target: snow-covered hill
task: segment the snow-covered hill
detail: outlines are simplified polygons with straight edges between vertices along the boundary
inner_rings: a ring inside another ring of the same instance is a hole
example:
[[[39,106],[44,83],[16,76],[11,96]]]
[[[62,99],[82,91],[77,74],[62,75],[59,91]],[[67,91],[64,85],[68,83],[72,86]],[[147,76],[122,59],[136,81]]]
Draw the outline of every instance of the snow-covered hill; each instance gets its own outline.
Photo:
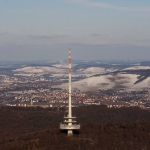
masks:
[[[78,89],[82,91],[91,91],[101,89],[110,89],[114,88],[118,89],[139,90],[150,87],[150,77],[144,80],[143,81],[136,84],[135,83],[138,79],[139,75],[133,74],[123,74],[119,73],[114,75],[111,74],[107,75],[103,75],[95,77],[90,77],[79,81],[73,82],[72,83],[72,89]],[[68,89],[68,84],[63,84],[58,87],[60,87],[66,89]]]
[[[57,67],[52,67],[38,66],[27,66],[29,67],[25,67],[14,70],[14,72],[25,73],[64,73],[67,71],[65,69],[55,68]]]
[[[73,80],[71,80],[76,82],[72,82],[72,89],[76,89],[76,88],[82,91],[89,91],[101,89],[110,89],[115,88],[124,89],[124,88],[129,90],[131,89],[136,90],[150,87],[150,71],[147,69],[150,69],[150,66],[138,66],[128,67],[120,71],[115,72],[117,68],[118,67],[106,67],[108,68],[102,67],[96,67],[92,66],[88,67],[89,66],[80,65],[82,66],[78,66],[74,69],[73,67],[73,72],[72,74]],[[50,67],[44,66],[27,66],[13,70],[15,75],[24,76],[22,75],[30,76],[34,75],[35,76],[41,76],[44,74],[51,74],[48,76],[66,81],[68,78],[68,69],[67,64],[57,64]],[[64,83],[66,84],[59,85],[59,87],[66,89],[68,89],[68,84]]]
[[[106,73],[105,68],[97,67],[88,67],[90,68],[82,69],[77,70],[78,73],[91,74],[102,74]]]
[[[146,79],[134,85],[132,88],[137,90],[138,89],[143,89],[149,87],[150,89],[150,77],[147,77]]]
[[[58,64],[51,65],[58,68],[68,68],[68,64],[66,63],[62,63]],[[76,66],[76,64],[72,64],[72,67]]]
[[[131,67],[123,69],[124,70],[145,70],[150,69],[150,66],[134,66],[132,67]]]
[[[34,74],[38,75],[47,74],[49,73],[50,74],[55,77],[56,76],[63,76],[68,74],[68,65],[66,64],[55,64],[57,65],[53,65],[53,67],[39,66],[28,66],[16,69],[17,70],[13,70],[15,74],[15,75],[19,75],[23,76],[24,73],[24,76],[30,76]],[[87,77],[97,74],[102,74],[106,73],[105,68],[97,67],[91,67],[84,69],[85,68],[79,69],[77,71],[73,70],[72,74],[75,78],[76,77],[83,75],[86,77]]]

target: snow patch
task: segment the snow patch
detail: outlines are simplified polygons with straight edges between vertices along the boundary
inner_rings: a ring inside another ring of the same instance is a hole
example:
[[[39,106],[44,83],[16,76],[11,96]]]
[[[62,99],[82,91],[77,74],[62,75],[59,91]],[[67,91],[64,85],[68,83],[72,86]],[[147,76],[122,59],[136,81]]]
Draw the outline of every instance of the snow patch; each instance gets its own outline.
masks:
[[[58,68],[68,68],[68,64],[62,63],[58,64],[51,65]],[[75,65],[76,67],[76,64],[72,64],[72,69]]]
[[[63,73],[67,71],[64,69],[57,68],[53,67],[37,66],[30,66],[26,67],[20,68],[12,71],[16,72],[29,73],[44,73],[42,74],[47,73]]]
[[[135,67],[130,67],[122,70],[145,70],[150,69],[150,66],[133,66]]]
[[[106,73],[105,68],[97,67],[90,67],[86,69],[81,68],[83,69],[81,69],[77,70],[78,74],[80,72],[87,74],[101,74]]]

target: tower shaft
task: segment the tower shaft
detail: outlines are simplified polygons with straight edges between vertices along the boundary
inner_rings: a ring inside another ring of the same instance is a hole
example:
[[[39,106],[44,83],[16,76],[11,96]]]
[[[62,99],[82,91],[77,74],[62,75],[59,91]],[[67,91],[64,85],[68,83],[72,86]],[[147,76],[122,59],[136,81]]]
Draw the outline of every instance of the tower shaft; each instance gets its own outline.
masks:
[[[69,122],[71,122],[67,124],[70,126],[72,125],[72,118],[71,120],[72,116],[72,108],[71,104],[72,106],[71,102],[72,104],[71,99],[71,94],[72,96],[71,89],[71,76],[72,70],[71,66],[72,62],[71,53],[71,48],[69,48],[69,56],[68,61],[69,67],[68,71],[69,75],[69,95],[68,93],[69,97],[69,104],[68,109],[69,107],[68,116],[70,117]]]
[[[63,118],[67,120],[63,121],[63,123],[60,123],[60,129],[63,130],[67,130],[68,132],[68,136],[72,136],[73,134],[73,130],[80,129],[80,125],[75,123],[77,122],[75,121],[76,117],[73,117],[72,114],[72,102],[71,98],[72,94],[71,87],[72,80],[71,82],[72,67],[71,69],[72,63],[71,52],[71,48],[69,48],[69,55],[68,62],[69,68],[68,67],[69,80],[69,90],[68,97],[69,97],[68,104],[68,115]]]

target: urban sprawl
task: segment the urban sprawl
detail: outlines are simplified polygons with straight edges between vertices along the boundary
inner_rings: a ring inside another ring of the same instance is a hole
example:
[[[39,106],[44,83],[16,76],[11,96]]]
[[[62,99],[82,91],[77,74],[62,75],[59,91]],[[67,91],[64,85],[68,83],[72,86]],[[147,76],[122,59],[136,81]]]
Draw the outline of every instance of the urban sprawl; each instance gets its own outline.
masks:
[[[68,90],[66,90],[59,88],[53,88],[53,85],[58,85],[58,80],[55,84],[53,83],[46,82],[28,83],[21,83],[5,84],[1,84],[0,87],[0,105],[5,106],[9,106],[34,107],[38,107],[36,106],[43,107],[68,107]],[[128,92],[122,89],[112,89],[102,90],[98,89],[97,91],[81,92],[77,89],[72,91],[72,107],[77,107],[91,105],[105,105],[109,108],[132,107],[139,107],[142,109],[150,109],[150,96],[149,91],[150,89],[146,89],[141,91],[132,91]]]

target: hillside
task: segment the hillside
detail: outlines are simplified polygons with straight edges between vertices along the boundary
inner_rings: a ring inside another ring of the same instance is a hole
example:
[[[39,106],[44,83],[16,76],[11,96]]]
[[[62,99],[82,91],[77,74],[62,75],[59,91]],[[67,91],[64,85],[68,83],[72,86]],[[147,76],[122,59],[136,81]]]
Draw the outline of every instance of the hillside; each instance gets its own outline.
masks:
[[[110,72],[96,73],[95,71],[95,74],[88,77],[88,78],[73,82],[72,85],[73,88],[78,89],[81,91],[90,91],[102,89],[118,89],[133,90],[138,91],[136,90],[141,90],[146,89],[150,87],[150,66],[131,66],[133,67],[128,67],[124,69]],[[59,87],[66,89],[68,89],[68,85],[67,84],[63,84]],[[102,68],[98,68],[101,70],[102,70]],[[86,69],[87,70],[91,68]],[[106,71],[106,68],[105,69]]]
[[[73,138],[68,138],[65,132],[59,132],[59,123],[63,120],[64,110],[63,108],[58,111],[58,109],[52,108],[45,109],[41,108],[32,108],[4,107],[0,107],[0,150],[9,150],[13,149],[18,150],[25,150],[29,149],[36,150],[46,150],[50,149],[55,150],[57,149],[62,150],[66,149],[68,150],[73,149],[71,150],[82,149],[80,150],[107,149],[112,150],[117,149],[122,150],[131,149],[142,150],[140,149],[150,150],[150,127],[150,111],[144,110],[137,108],[131,108],[109,109],[103,106],[89,106],[87,107],[73,108],[73,114],[77,115],[77,119],[81,124],[81,130],[75,132]]]
[[[72,82],[72,88],[75,89],[79,89],[79,90],[84,92],[87,91],[93,91],[101,89],[120,89],[137,90],[141,90],[150,87],[150,77],[148,76],[140,76],[140,74],[132,73],[127,73],[117,72],[119,73],[112,74],[98,75],[94,76],[78,81]],[[68,89],[68,84],[63,84],[58,87],[60,87],[64,89]]]
[[[139,65],[135,64],[136,65],[113,64],[100,64],[86,63],[84,64],[73,64],[72,67],[72,85],[73,89],[77,89],[84,92],[86,91],[90,91],[102,89],[126,89],[130,91],[135,90],[135,91],[140,90],[146,89],[150,87],[150,66]],[[3,84],[10,84],[22,82],[26,83],[27,82],[43,81],[50,82],[57,81],[60,83],[57,87],[59,88],[68,89],[68,84],[65,83],[68,82],[68,73],[67,64],[65,63],[55,63],[57,64],[52,64],[48,66],[35,65],[27,66],[23,66],[19,68],[13,69],[11,73],[10,72],[8,76],[8,72],[2,69],[2,74],[0,74],[0,82]]]
[[[44,73],[42,74],[49,73],[54,73],[52,72],[59,73],[63,73],[66,71],[63,69],[61,69],[54,67],[38,66],[26,66],[28,67],[19,68],[15,70],[14,71],[14,72],[21,73],[34,73],[32,74],[37,73]]]

